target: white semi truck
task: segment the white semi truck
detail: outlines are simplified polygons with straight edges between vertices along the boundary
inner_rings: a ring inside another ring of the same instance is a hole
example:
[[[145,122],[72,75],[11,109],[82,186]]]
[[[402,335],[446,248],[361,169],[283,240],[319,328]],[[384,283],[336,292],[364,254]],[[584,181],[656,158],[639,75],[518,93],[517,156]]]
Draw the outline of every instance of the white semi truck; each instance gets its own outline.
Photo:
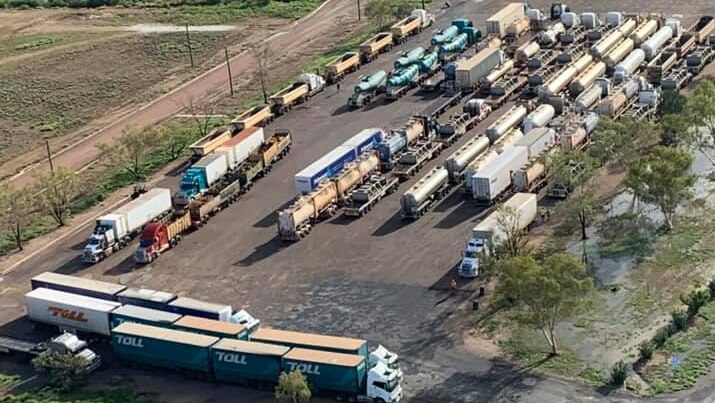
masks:
[[[483,220],[472,230],[472,234],[466,245],[461,262],[458,269],[458,273],[459,277],[472,278],[479,276],[479,260],[481,256],[488,255],[492,253],[494,249],[503,240],[505,235],[498,225],[500,214],[504,214],[496,209]],[[514,209],[518,214],[518,230],[526,230],[534,220],[537,213],[537,198],[535,194],[529,193],[516,193],[508,200],[503,204],[508,208]]]

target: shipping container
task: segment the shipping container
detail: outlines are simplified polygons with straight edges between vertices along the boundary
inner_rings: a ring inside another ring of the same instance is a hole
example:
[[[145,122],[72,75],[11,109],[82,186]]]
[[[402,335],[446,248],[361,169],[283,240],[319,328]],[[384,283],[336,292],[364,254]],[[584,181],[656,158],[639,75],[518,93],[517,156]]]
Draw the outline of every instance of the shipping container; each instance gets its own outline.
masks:
[[[271,344],[230,339],[222,339],[211,347],[211,356],[214,373],[217,380],[240,383],[246,383],[253,381],[276,383],[281,372],[281,358],[289,351],[290,347]]]
[[[36,276],[31,279],[31,289],[42,288],[51,289],[101,299],[116,301],[119,293],[126,289],[125,285],[116,284],[73,276],[50,272],[45,272]]]
[[[176,298],[176,294],[172,293],[141,288],[126,288],[126,289],[117,294],[117,299],[120,303],[141,306],[146,308],[159,309],[163,309],[164,306]]]
[[[69,329],[109,336],[110,312],[120,306],[118,302],[84,296],[46,288],[37,288],[25,294],[28,317],[32,320],[39,322],[58,326],[62,329]]]
[[[115,355],[121,359],[153,366],[166,368],[174,370],[186,370],[204,373],[211,373],[211,363],[209,347],[218,342],[219,338],[210,336],[129,322],[125,322],[112,329],[112,344]]]
[[[344,142],[341,146],[348,146],[354,148],[358,156],[374,148],[378,144],[383,141],[385,134],[383,130],[379,128],[371,128],[360,131],[348,140]]]
[[[198,172],[204,177],[204,181],[207,187],[209,187],[223,177],[228,170],[228,159],[223,153],[215,153],[204,157],[200,160],[191,166],[187,172],[191,170]]]
[[[501,50],[497,47],[489,47],[482,50],[469,58],[458,61],[456,67],[456,80],[459,85],[466,88],[473,87],[477,85],[497,66],[501,63],[502,59]]]
[[[364,388],[364,383],[367,378],[366,358],[364,356],[313,350],[299,348],[295,348],[283,356],[282,365],[284,372],[299,371],[307,377],[309,383],[316,388],[339,392],[346,392],[352,394],[359,394]]]
[[[259,127],[250,127],[243,130],[222,145],[217,151],[223,151],[230,155],[230,159],[233,163],[232,168],[244,162],[252,152],[258,150],[265,141],[263,128]]]
[[[251,334],[251,340],[266,343],[277,344],[292,347],[296,347],[314,349],[339,353],[351,354],[355,354],[367,357],[368,353],[366,340],[353,338],[314,334],[266,328],[260,328]]]
[[[241,339],[246,340],[248,337],[248,331],[244,325],[194,316],[186,315],[173,323],[173,328],[179,330],[203,334],[215,337]]]
[[[111,327],[113,328],[125,322],[141,323],[147,325],[170,328],[172,324],[181,318],[181,315],[170,312],[133,305],[124,305],[117,308],[111,312]]]
[[[486,30],[487,34],[496,36],[502,38],[507,34],[506,29],[515,22],[525,16],[524,5],[523,3],[509,3],[509,4],[493,15],[486,20]]]
[[[346,164],[356,159],[358,155],[354,147],[348,146],[339,146],[299,172],[295,176],[295,186],[297,194],[306,194],[312,192],[322,180],[334,176],[340,172]]]
[[[165,308],[166,310],[183,315],[189,315],[223,321],[228,321],[232,314],[232,307],[229,305],[210,303],[187,297],[179,297],[168,304]]]

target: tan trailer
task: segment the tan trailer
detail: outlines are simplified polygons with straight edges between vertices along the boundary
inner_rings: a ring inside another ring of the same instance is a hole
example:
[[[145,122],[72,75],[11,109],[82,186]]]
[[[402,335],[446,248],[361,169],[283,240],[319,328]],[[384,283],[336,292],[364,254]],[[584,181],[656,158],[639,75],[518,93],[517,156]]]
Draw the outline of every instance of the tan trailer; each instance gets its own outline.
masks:
[[[294,83],[270,97],[271,106],[274,111],[280,111],[283,113],[294,105],[302,102],[307,99],[310,89],[308,85],[304,83]]]
[[[290,131],[281,131],[275,133],[262,148],[257,155],[263,162],[264,167],[268,167],[273,163],[289,152],[292,141],[292,137]]]
[[[330,63],[325,66],[325,73],[327,82],[330,84],[334,83],[342,79],[344,75],[356,71],[360,66],[360,58],[358,52],[347,52]]]
[[[381,32],[364,42],[359,47],[359,55],[361,63],[367,63],[375,59],[380,54],[388,51],[392,48],[393,42],[393,35],[389,32]]]
[[[191,217],[188,211],[166,226],[169,239],[176,239],[180,235],[187,231],[191,226]]]
[[[391,32],[395,41],[399,43],[414,32],[420,28],[421,24],[419,17],[415,16],[411,16],[399,21],[391,26]]]
[[[237,132],[256,126],[264,126],[272,120],[274,116],[269,105],[258,105],[246,111],[232,120],[232,123],[235,127]]]
[[[222,145],[232,137],[231,131],[221,127],[213,130],[208,134],[189,146],[195,159],[199,159],[204,156],[208,155]]]

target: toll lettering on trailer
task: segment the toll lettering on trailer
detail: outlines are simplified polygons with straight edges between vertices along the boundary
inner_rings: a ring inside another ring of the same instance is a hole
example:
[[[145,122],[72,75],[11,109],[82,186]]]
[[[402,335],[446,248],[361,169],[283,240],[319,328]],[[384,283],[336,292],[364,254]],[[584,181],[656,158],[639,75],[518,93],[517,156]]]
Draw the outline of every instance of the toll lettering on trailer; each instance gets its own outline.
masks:
[[[297,370],[304,374],[320,375],[320,365],[291,362],[286,362],[287,366],[289,367],[291,372]]]
[[[139,348],[143,348],[143,340],[140,338],[128,336],[118,335],[116,335],[116,339],[118,344],[135,347]]]
[[[246,356],[242,354],[237,354],[221,352],[217,352],[218,359],[220,362],[224,362],[229,363],[241,365],[247,365]]]
[[[52,316],[59,316],[65,319],[80,322],[86,322],[88,321],[83,312],[65,309],[59,307],[49,306],[48,311],[52,313]]]

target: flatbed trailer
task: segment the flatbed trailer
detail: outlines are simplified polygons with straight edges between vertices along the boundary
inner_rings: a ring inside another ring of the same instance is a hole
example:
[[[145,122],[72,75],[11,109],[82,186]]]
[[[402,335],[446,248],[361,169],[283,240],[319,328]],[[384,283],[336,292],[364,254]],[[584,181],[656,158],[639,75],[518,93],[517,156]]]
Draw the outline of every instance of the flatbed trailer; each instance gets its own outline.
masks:
[[[211,189],[199,197],[191,201],[188,206],[188,210],[191,216],[191,221],[194,228],[200,227],[209,221],[209,219],[219,211],[227,207],[237,201],[241,194],[241,187],[238,176],[234,173],[228,173],[222,182],[229,184]]]
[[[400,180],[396,177],[390,177],[383,175],[373,175],[362,185],[357,189],[351,192],[346,200],[343,211],[344,215],[351,217],[361,217],[368,213],[378,201],[392,193],[398,188]]]
[[[487,103],[491,106],[492,110],[496,110],[502,106],[521,88],[525,86],[527,82],[527,78],[522,75],[515,75],[510,77],[506,77],[494,86],[492,86],[491,95],[487,100]],[[498,92],[495,91],[495,88],[499,88]],[[500,95],[495,95],[495,93]]]
[[[393,170],[394,175],[399,178],[400,181],[405,181],[416,174],[428,161],[438,156],[442,149],[442,144],[438,142],[426,141],[421,141],[412,146],[407,148],[407,150],[401,155],[398,163]]]
[[[33,342],[13,337],[5,336],[0,336],[0,352],[8,353],[11,352],[17,352],[34,355],[38,355],[47,350],[46,344]]]

